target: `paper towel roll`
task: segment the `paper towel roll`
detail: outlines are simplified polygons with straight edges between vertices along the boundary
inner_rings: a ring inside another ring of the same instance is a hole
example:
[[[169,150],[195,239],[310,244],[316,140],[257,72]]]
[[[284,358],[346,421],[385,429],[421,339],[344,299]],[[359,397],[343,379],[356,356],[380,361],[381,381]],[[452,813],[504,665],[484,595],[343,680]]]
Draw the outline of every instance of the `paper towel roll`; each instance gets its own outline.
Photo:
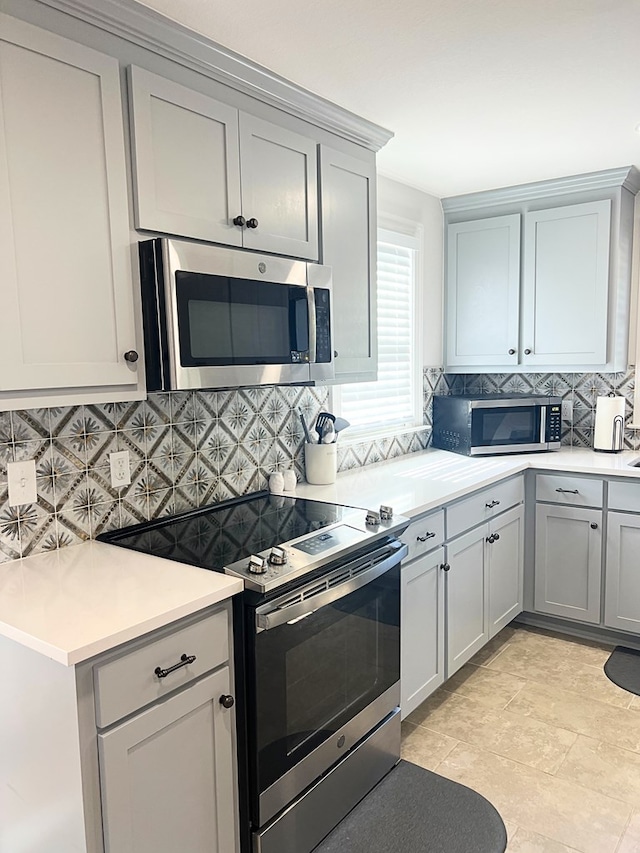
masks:
[[[625,398],[621,396],[609,396],[607,397],[598,397],[596,403],[596,410],[594,440],[594,449],[603,451],[616,452],[623,449],[624,422],[625,408]]]

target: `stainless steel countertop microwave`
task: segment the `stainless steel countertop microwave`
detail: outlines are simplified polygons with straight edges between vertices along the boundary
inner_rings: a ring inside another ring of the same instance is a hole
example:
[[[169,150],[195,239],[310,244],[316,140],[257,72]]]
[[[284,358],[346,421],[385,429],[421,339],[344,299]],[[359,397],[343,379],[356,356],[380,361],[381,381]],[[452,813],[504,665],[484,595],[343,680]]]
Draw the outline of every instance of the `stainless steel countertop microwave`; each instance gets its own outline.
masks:
[[[495,394],[434,396],[432,446],[466,455],[474,456],[554,450],[561,447],[561,427],[562,401],[560,397],[545,395],[527,394],[493,393]]]
[[[311,384],[332,379],[334,375],[332,331],[332,291],[331,268],[319,264],[167,238],[139,242],[147,385],[148,391],[235,387],[268,384]]]

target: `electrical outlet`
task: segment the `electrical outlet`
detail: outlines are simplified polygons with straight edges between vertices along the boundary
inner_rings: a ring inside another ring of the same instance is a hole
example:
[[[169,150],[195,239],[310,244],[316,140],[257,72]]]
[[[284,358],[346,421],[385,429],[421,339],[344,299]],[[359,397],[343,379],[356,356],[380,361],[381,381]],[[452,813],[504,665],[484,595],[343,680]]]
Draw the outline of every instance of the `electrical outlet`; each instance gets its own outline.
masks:
[[[15,507],[16,506],[35,503],[37,501],[36,474],[35,459],[18,462],[7,462],[8,493],[8,500],[9,506]]]
[[[573,404],[571,400],[564,400],[562,403],[562,419],[567,422],[571,422],[573,418]]]
[[[131,480],[129,454],[129,450],[109,453],[111,483],[112,487],[117,488],[130,484]]]

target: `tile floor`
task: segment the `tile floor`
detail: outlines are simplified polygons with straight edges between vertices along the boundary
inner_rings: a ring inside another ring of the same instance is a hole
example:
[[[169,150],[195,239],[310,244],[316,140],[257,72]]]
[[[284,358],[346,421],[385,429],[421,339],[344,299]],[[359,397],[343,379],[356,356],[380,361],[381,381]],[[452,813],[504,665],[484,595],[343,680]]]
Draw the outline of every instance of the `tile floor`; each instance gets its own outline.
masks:
[[[403,722],[403,757],[472,788],[487,797],[500,812],[508,829],[508,853],[640,853],[640,698],[622,690],[607,679],[602,668],[612,648],[542,631],[508,626]]]

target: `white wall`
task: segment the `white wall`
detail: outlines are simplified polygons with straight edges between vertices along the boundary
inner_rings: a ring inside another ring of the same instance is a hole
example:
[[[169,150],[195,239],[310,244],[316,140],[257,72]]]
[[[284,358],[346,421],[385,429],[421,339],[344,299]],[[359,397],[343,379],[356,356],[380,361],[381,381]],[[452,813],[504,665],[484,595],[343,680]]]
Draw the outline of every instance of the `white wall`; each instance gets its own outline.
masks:
[[[419,224],[422,228],[424,247],[422,262],[423,362],[424,366],[440,366],[443,362],[442,328],[443,324],[443,215],[440,200],[421,191],[385,177],[378,176],[378,215],[382,225],[389,220],[398,220],[399,228],[402,222]]]

